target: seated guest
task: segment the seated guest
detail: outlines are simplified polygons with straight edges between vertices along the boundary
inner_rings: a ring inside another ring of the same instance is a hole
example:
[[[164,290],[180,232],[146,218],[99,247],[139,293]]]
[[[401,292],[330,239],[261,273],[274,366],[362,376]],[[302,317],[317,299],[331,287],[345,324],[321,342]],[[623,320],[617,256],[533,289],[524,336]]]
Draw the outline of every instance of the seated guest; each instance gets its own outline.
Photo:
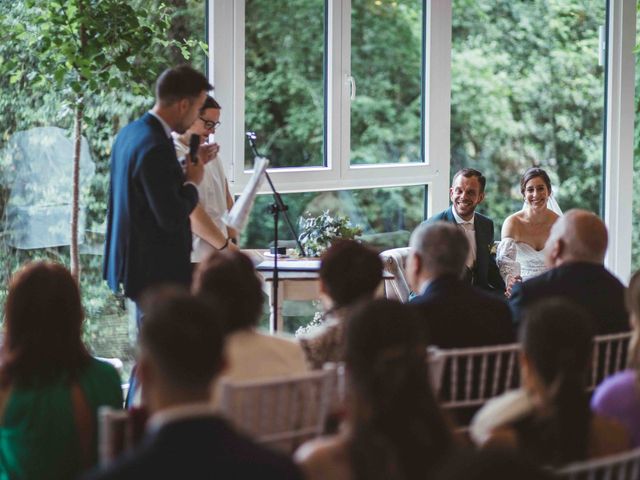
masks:
[[[458,348],[499,344],[513,342],[515,337],[510,312],[505,301],[489,293],[474,287],[461,279],[469,248],[467,239],[463,231],[450,223],[436,222],[429,224],[422,224],[414,230],[410,242],[411,250],[407,265],[407,276],[412,289],[420,294],[411,300],[410,304],[419,312],[429,343],[442,348]]]
[[[633,333],[629,346],[629,369],[614,375],[605,380],[595,391],[591,401],[592,411],[605,417],[617,420],[626,428],[630,435],[633,447],[640,447],[640,385],[638,372],[640,368],[640,270],[631,277],[626,296],[627,307],[630,312],[630,322]]]
[[[515,321],[519,323],[523,314],[523,309],[541,299],[551,296],[560,296],[581,306],[590,313],[595,321],[597,335],[629,330],[624,298],[624,287],[619,280],[605,269],[604,261],[608,240],[607,231],[603,222],[593,213],[583,210],[573,209],[557,220],[545,245],[545,260],[551,270],[527,281],[514,285],[510,299]]]
[[[340,480],[363,479],[372,480],[425,479],[453,447],[453,440],[448,426],[438,406],[428,380],[428,369],[425,361],[426,343],[422,337],[418,319],[409,307],[393,301],[382,299],[373,301],[358,309],[347,323],[345,360],[348,379],[347,395],[348,409],[346,423],[338,435],[310,441],[299,449],[295,457],[302,467],[307,480],[324,479]]]
[[[210,385],[224,367],[222,330],[219,314],[210,305],[181,292],[164,289],[145,299],[145,320],[141,328],[139,339],[138,374],[143,387],[142,395],[151,415],[144,440],[139,447],[122,456],[102,472],[94,472],[88,479],[198,479],[221,478],[301,479],[300,473],[289,459],[258,445],[236,432],[222,419],[215,415],[209,401]]]
[[[14,275],[10,282],[5,308],[4,339],[0,353],[0,478],[29,479],[74,479],[80,472],[97,463],[96,414],[99,407],[105,405],[115,408],[122,408],[122,395],[119,375],[111,365],[91,357],[82,341],[83,310],[77,283],[66,268],[60,265],[46,262],[30,263]]]
[[[372,299],[382,280],[383,263],[376,252],[357,242],[350,240],[333,241],[332,246],[323,254],[319,273],[321,299],[324,309],[322,325],[300,336],[300,343],[312,368],[321,368],[325,362],[338,362],[343,360],[344,346],[344,332],[346,318],[355,303],[364,299]]]
[[[214,253],[199,265],[194,276],[193,292],[205,300],[211,300],[226,312],[225,335],[225,354],[229,364],[222,378],[232,380],[244,380],[302,374],[308,370],[304,354],[299,344],[287,338],[261,333],[256,329],[262,313],[264,299],[261,284],[251,260],[244,254],[238,251],[221,251]]]
[[[560,298],[552,298],[529,307],[525,313],[521,339],[522,344],[521,365],[522,388],[489,401],[477,414],[472,423],[470,431],[472,439],[481,446],[515,448],[538,464],[559,466],[567,463],[624,451],[628,446],[628,437],[621,426],[590,413],[586,385],[586,374],[593,344],[593,327],[588,314],[578,307]]]

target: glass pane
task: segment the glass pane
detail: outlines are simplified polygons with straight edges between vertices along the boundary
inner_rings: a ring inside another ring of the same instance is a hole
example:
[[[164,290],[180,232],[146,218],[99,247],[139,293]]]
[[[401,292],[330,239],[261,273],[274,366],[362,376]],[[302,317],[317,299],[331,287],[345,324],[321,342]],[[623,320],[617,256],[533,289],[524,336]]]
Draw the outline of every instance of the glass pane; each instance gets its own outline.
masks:
[[[351,69],[356,85],[356,96],[351,105],[351,164],[405,163],[422,161],[421,152],[422,70],[423,0],[374,1],[368,0],[352,0],[351,29]]]
[[[0,79],[0,308],[4,308],[8,277],[29,259],[48,259],[69,266],[69,223],[71,196],[72,135],[74,115],[72,98],[68,86],[59,88],[52,84],[46,88],[34,87],[34,70],[42,61],[27,43],[28,37],[0,44],[0,57],[17,61],[16,69],[25,72],[25,78],[14,82]],[[144,62],[147,73],[144,78],[130,79],[130,83],[149,86],[149,95],[137,95],[129,91],[115,90],[105,81],[102,89],[86,100],[83,135],[86,140],[81,156],[81,219],[80,240],[81,288],[86,317],[84,338],[93,354],[104,357],[120,358],[124,363],[123,380],[128,378],[133,358],[133,344],[136,336],[135,327],[130,327],[124,299],[112,294],[102,278],[103,249],[109,178],[109,161],[111,146],[117,132],[126,124],[142,115],[152,106],[154,85],[157,77],[164,68],[186,61],[180,50],[157,44],[149,57],[137,57],[136,62]],[[140,12],[139,22],[151,22],[151,28],[160,28],[161,3],[165,5],[170,28],[161,38],[205,40],[205,2],[201,0],[133,0],[127,3]],[[38,7],[27,7],[23,0],[0,2],[0,18],[13,20],[29,28],[36,28],[33,19]],[[204,72],[207,57],[199,44],[189,49],[189,63]]]
[[[324,166],[324,86],[325,0],[247,0],[245,11],[245,129],[257,132],[261,153],[269,157],[272,167]],[[253,167],[253,154],[247,145],[245,149],[245,168]]]
[[[299,222],[303,216],[317,216],[326,211],[333,215],[346,216],[353,225],[359,225],[363,231],[361,240],[381,250],[391,248],[407,246],[411,231],[423,220],[424,212],[425,186],[412,186],[410,187],[392,187],[368,189],[284,194],[282,198],[288,208],[288,214],[298,234]],[[273,239],[273,218],[266,212],[267,206],[273,202],[271,195],[259,195],[256,200],[247,225],[242,235],[241,242],[242,248],[266,249]],[[279,239],[294,240],[281,217],[279,228]]]
[[[496,222],[496,231],[508,215],[522,208],[523,202],[519,186],[520,177],[527,167],[537,165],[548,171],[560,207],[564,210],[577,207],[599,213],[602,181],[604,94],[604,68],[598,64],[599,27],[606,24],[605,0],[570,1],[512,0],[489,0],[481,2],[453,0],[451,137],[452,175],[461,167],[473,167],[481,170],[487,178],[487,195],[483,208]]]

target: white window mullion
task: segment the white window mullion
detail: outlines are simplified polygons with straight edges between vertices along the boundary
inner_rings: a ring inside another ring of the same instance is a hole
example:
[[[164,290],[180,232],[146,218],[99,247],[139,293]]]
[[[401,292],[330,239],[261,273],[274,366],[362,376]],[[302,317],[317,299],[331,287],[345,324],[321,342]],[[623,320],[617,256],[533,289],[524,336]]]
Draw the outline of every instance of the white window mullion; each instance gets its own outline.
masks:
[[[326,102],[327,166],[280,169],[269,170],[279,191],[287,192],[425,184],[429,184],[431,209],[444,208],[448,202],[449,152],[451,12],[451,0],[426,1],[426,7],[429,13],[426,38],[427,74],[425,133],[426,163],[397,165],[350,165],[351,104],[349,76],[351,72],[351,0],[327,0],[327,59]],[[227,167],[232,193],[240,193],[252,173],[244,171],[245,130],[252,127],[244,124],[245,100],[245,0],[216,0],[209,3],[210,25],[210,74],[215,86],[215,94],[223,108],[223,126],[216,134],[216,140],[221,146],[222,157]]]
[[[221,156],[223,160],[231,188],[238,182],[242,175],[244,144],[236,141],[244,127],[244,1],[224,0],[209,1],[209,16],[211,28],[209,34],[209,72],[210,80],[214,86],[214,95],[221,105],[223,126],[215,133],[215,139],[221,148]]]
[[[432,168],[433,182],[429,185],[428,194],[428,217],[449,207],[450,145],[451,89],[452,4],[451,0],[428,0],[426,7],[426,47],[426,77],[424,133],[425,143],[425,150],[424,154],[425,162]]]
[[[635,45],[636,23],[636,0],[610,0],[609,11],[607,103],[606,150],[605,219],[609,232],[609,245],[606,261],[607,267],[617,275],[622,281],[627,282],[630,275],[631,261],[631,254],[633,187],[634,97],[635,77],[635,59],[633,51]]]
[[[351,74],[351,0],[338,0],[341,5],[341,43],[339,52],[341,67],[338,77],[340,84],[340,96],[339,96],[341,108],[340,138],[340,155],[338,164],[340,180],[344,178],[350,167],[350,143],[351,123],[350,119],[351,111]],[[356,82],[359,80],[354,78],[353,81]]]

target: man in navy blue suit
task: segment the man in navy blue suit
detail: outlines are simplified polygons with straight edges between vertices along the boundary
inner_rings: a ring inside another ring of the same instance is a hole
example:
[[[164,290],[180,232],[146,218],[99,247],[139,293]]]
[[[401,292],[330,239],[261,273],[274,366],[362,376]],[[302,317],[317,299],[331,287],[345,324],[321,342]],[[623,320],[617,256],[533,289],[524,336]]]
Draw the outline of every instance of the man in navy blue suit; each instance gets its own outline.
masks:
[[[111,158],[111,177],[107,215],[107,226],[104,265],[104,277],[113,291],[118,292],[121,284],[126,296],[136,302],[138,322],[142,316],[137,301],[144,289],[157,284],[166,283],[189,285],[191,280],[190,254],[192,241],[189,215],[199,201],[196,186],[203,177],[203,164],[187,161],[184,173],[176,157],[171,131],[184,133],[195,120],[211,86],[204,75],[185,65],[163,71],[156,84],[156,101],[153,109],[121,130],[114,143]]]
[[[302,479],[302,475],[290,458],[260,445],[238,433],[223,419],[216,415],[209,397],[213,380],[224,368],[222,318],[220,313],[223,309],[216,308],[183,292],[170,289],[161,289],[143,302],[146,316],[140,332],[138,361],[140,378],[144,386],[143,397],[151,415],[142,444],[137,449],[130,451],[101,472],[95,472],[87,477],[94,480],[189,479],[239,479],[292,480]]]
[[[494,239],[494,225],[491,219],[475,211],[477,206],[485,199],[486,178],[479,171],[469,168],[464,168],[454,175],[450,192],[450,198],[452,205],[446,210],[429,218],[426,223],[441,221],[449,222],[457,225],[464,230],[469,241],[470,251],[466,263],[466,277],[474,286],[501,294],[505,292],[505,285],[494,258],[490,254]]]
[[[435,345],[441,348],[462,348],[510,343],[516,341],[510,311],[505,300],[471,285],[460,278],[469,252],[469,243],[464,231],[448,222],[439,221],[418,226],[412,234],[410,243],[411,251],[407,264],[407,277],[412,288],[418,295],[411,300],[410,304],[420,314],[429,344]]]

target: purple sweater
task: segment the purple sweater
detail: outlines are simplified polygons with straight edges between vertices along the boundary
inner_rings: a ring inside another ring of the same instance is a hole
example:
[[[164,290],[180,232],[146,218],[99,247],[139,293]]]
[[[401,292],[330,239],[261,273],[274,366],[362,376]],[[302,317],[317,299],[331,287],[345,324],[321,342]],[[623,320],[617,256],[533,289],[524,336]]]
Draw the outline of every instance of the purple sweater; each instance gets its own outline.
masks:
[[[605,417],[619,421],[628,431],[632,442],[632,446],[636,447],[640,446],[640,391],[638,387],[637,375],[635,370],[625,370],[605,379],[597,388],[594,393],[591,402],[591,407],[592,411]]]

